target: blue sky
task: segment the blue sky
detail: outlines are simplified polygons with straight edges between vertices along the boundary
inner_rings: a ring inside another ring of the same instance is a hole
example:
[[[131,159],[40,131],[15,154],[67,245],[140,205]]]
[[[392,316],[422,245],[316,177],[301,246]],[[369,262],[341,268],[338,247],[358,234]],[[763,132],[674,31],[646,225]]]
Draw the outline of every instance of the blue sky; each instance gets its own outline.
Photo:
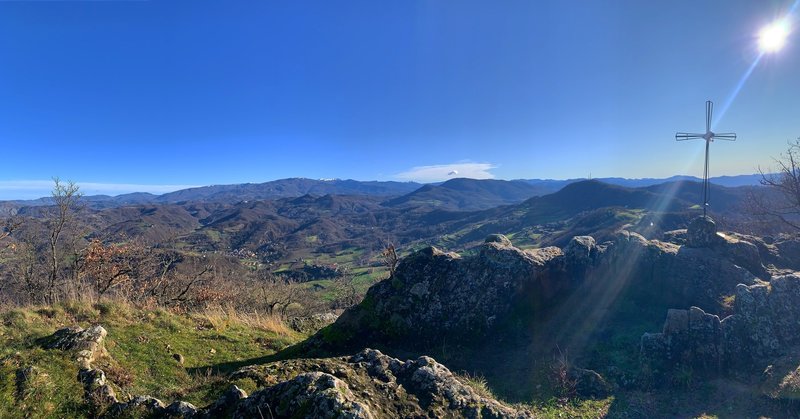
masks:
[[[599,1],[210,1],[0,1],[0,198],[22,197],[29,186],[56,176],[81,182],[87,192],[163,191],[189,185],[259,182],[288,177],[439,181],[456,169],[460,175],[497,178],[654,177],[702,173],[702,142],[675,143],[675,131],[704,131],[704,100],[715,100],[718,114],[758,55],[756,36],[763,26],[788,13],[793,1],[708,0],[658,2],[633,0]],[[786,148],[786,141],[800,136],[800,41],[793,32],[783,50],[763,57],[713,129],[738,132],[738,142],[712,144],[712,175],[752,173]]]

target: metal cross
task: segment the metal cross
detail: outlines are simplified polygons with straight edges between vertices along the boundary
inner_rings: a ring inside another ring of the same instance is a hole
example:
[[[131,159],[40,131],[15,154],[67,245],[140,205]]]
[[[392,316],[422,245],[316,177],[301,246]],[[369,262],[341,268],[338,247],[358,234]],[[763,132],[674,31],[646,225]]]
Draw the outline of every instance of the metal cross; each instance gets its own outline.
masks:
[[[675,137],[677,141],[683,141],[697,139],[704,139],[706,143],[705,150],[705,161],[703,183],[703,214],[705,218],[707,213],[709,193],[709,149],[710,143],[717,139],[729,141],[735,141],[737,137],[735,133],[716,133],[711,130],[711,125],[713,110],[713,102],[709,100],[706,103],[706,134],[678,132]]]

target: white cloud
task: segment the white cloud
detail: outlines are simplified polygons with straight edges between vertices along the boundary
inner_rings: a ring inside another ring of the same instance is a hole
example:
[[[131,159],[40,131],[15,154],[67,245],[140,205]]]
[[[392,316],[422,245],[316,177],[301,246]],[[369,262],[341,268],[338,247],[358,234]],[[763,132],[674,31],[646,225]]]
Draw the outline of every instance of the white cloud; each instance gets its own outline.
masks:
[[[394,175],[395,178],[400,180],[422,182],[434,182],[443,181],[455,177],[459,177],[477,179],[491,179],[495,177],[490,171],[498,166],[488,163],[473,163],[465,162],[459,163],[414,167],[407,171]]]
[[[76,182],[82,192],[86,195],[117,195],[135,192],[147,192],[155,194],[161,194],[187,188],[195,187],[197,185],[165,185],[129,184],[82,182]],[[53,187],[53,180],[21,180],[19,181],[0,181],[0,200],[29,199],[34,199],[49,196]]]

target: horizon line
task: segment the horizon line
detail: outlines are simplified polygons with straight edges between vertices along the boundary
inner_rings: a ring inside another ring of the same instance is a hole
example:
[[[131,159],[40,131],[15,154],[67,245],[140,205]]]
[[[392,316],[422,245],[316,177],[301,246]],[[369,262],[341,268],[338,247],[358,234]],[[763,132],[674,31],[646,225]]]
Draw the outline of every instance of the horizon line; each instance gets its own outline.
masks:
[[[404,181],[392,180],[361,180],[349,178],[322,178],[289,177],[257,182],[224,183],[199,185],[163,184],[111,183],[87,182],[74,181],[86,197],[106,196],[115,197],[137,193],[146,193],[158,196],[173,192],[190,189],[210,187],[250,184],[261,184],[286,180],[299,179],[325,182],[338,181],[416,183],[422,185],[443,183],[447,181],[431,182],[419,182],[411,180]],[[30,201],[49,198],[53,184],[53,180],[11,180],[9,181],[0,181],[0,201]],[[561,179],[548,178],[478,179],[460,176],[449,179],[497,180],[506,181],[569,181],[613,179],[635,180],[665,180],[682,177],[696,179],[701,179],[693,175],[679,174],[666,177],[630,177],[615,176],[593,177],[581,177]],[[760,175],[757,173],[746,173],[744,174],[715,176],[710,179],[728,178]]]

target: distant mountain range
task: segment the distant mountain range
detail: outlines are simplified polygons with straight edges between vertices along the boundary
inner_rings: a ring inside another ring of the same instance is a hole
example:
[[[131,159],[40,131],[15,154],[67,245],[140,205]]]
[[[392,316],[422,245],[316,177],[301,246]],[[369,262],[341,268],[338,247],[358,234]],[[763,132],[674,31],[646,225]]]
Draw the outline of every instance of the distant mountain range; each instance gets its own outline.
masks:
[[[423,242],[450,248],[465,248],[493,233],[508,234],[520,243],[532,245],[560,244],[577,234],[597,234],[600,239],[625,224],[637,220],[642,211],[659,213],[682,214],[665,221],[664,228],[677,228],[700,211],[696,207],[702,191],[700,182],[677,181],[640,188],[630,188],[594,180],[574,182],[554,193],[530,198],[521,202],[479,210],[453,210],[422,199],[442,190],[435,198],[442,202],[442,196],[458,200],[463,199],[455,193],[465,190],[487,202],[500,196],[493,188],[500,188],[509,193],[517,192],[517,183],[506,181],[452,180],[437,186],[426,185],[407,195],[381,202],[380,197],[327,195],[319,197],[308,195],[296,198],[242,202],[209,209],[210,214],[197,220],[200,226],[182,238],[193,248],[207,251],[244,248],[258,253],[276,251],[287,256],[315,252],[337,252],[350,248],[368,249],[387,238],[402,245]],[[744,187],[731,188],[714,185],[712,191],[714,214],[734,216],[748,189]]]
[[[200,253],[211,252],[271,264],[275,269],[290,270],[302,265],[302,259],[330,263],[358,262],[363,267],[388,241],[408,250],[430,244],[453,250],[468,248],[493,233],[507,234],[518,246],[564,245],[572,236],[590,234],[600,241],[607,240],[622,226],[656,237],[660,232],[685,227],[688,221],[701,212],[702,189],[701,182],[680,180],[633,188],[604,182],[596,179],[577,181],[518,181],[455,179],[436,185],[405,184],[394,182],[318,181],[304,179],[288,179],[265,184],[220,186],[192,189],[164,195],[132,194],[115,197],[87,197],[87,208],[79,213],[80,230],[92,232],[89,237],[111,242],[137,239],[150,245],[169,246]],[[728,187],[712,184],[710,214],[726,225],[743,221],[741,206],[753,186]],[[46,199],[13,204],[12,209],[33,229],[44,216]],[[338,191],[351,192],[347,194],[324,193]],[[543,195],[548,188],[559,190]]]
[[[345,195],[385,197],[384,206],[398,208],[430,206],[448,210],[478,210],[519,203],[533,197],[551,194],[568,185],[585,179],[554,180],[546,179],[494,180],[481,180],[458,178],[441,183],[423,184],[410,182],[339,180],[318,180],[302,178],[290,178],[262,183],[252,184],[215,185],[185,189],[161,195],[146,193],[132,193],[115,196],[100,195],[84,196],[84,202],[96,209],[142,204],[170,204],[190,202],[211,202],[232,203],[254,200],[266,200],[304,196]],[[666,179],[645,178],[641,179],[609,178],[595,179],[608,184],[635,188],[680,181],[700,182],[699,178],[688,176],[674,176]],[[733,187],[759,184],[760,175],[718,176],[711,179],[712,183],[721,186]],[[32,200],[0,201],[0,214],[10,212],[16,207],[48,205],[53,201],[48,197]]]

